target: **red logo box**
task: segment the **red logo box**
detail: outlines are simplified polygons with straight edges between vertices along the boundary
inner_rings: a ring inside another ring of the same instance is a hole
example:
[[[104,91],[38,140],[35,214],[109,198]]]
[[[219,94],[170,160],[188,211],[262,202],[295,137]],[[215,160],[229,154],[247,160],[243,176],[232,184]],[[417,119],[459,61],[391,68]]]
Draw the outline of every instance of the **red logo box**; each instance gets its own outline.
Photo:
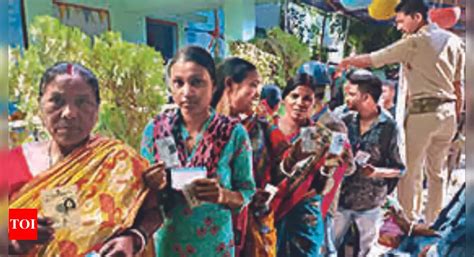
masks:
[[[9,209],[9,230],[8,232],[10,240],[37,240],[38,233],[37,232],[38,227],[37,220],[37,209]]]

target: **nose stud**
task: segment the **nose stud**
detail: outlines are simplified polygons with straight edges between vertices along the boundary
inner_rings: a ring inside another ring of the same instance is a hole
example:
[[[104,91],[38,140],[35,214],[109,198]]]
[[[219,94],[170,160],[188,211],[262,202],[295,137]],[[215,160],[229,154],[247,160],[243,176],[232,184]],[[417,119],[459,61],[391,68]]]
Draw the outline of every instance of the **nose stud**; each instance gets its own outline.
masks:
[[[73,75],[73,65],[69,63],[68,65],[67,63],[67,74],[72,75]]]

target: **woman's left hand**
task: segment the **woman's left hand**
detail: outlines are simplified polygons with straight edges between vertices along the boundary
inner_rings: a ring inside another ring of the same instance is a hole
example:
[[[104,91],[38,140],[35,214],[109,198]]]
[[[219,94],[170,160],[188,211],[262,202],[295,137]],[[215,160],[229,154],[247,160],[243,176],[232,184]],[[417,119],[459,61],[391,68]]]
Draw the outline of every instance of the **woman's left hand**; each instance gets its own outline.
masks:
[[[325,161],[324,166],[329,167],[338,167],[342,165],[342,159],[340,155],[328,154]]]
[[[100,256],[111,257],[133,257],[134,255],[134,248],[133,237],[130,235],[119,236],[115,238],[112,239],[102,246],[102,247],[99,252]]]
[[[204,178],[202,179],[198,179],[193,182],[195,189],[196,196],[199,200],[213,203],[220,204],[224,202],[224,190],[220,185],[217,179],[212,179]]]
[[[265,205],[271,194],[263,189],[259,188],[256,191],[256,192],[253,197],[251,204],[255,209],[260,209],[265,207]]]

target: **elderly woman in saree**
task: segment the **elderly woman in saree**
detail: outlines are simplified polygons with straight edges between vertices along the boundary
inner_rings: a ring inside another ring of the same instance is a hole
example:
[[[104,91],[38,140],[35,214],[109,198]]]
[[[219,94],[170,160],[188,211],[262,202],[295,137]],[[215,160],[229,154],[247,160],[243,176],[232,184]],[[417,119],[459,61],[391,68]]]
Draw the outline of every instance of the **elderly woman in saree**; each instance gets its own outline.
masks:
[[[234,256],[235,243],[232,222],[232,214],[238,214],[249,203],[255,191],[255,183],[252,176],[252,154],[248,134],[238,120],[218,115],[210,105],[213,93],[216,89],[216,78],[215,65],[211,56],[205,49],[195,46],[190,46],[180,50],[168,65],[167,73],[171,94],[178,108],[166,111],[156,116],[144,129],[141,154],[152,163],[156,163],[164,167],[156,172],[167,178],[163,184],[161,179],[154,180],[156,187],[160,187],[159,198],[164,222],[153,237],[157,256]],[[160,218],[149,217],[148,221],[156,220]]]
[[[7,154],[6,165],[8,172],[10,208],[38,208],[38,240],[32,241],[9,240],[9,253],[33,256],[81,256],[98,249],[105,240],[114,234],[123,232],[132,225],[134,219],[147,194],[147,190],[141,178],[149,164],[131,148],[118,141],[95,135],[90,133],[97,121],[100,102],[99,85],[97,78],[88,68],[76,63],[60,62],[47,69],[42,77],[39,88],[39,99],[40,115],[44,125],[51,137],[49,141],[29,143],[13,149]]]
[[[282,94],[285,113],[279,121],[279,128],[290,142],[294,144],[300,140],[304,141],[306,151],[311,150],[313,155],[295,165],[293,160],[282,160],[280,170],[288,176],[279,183],[279,191],[271,205],[275,210],[275,219],[277,231],[277,256],[321,256],[321,249],[324,239],[324,225],[321,208],[323,196],[332,190],[334,183],[333,175],[336,169],[342,166],[350,153],[350,146],[346,140],[338,146],[343,150],[334,152],[329,151],[333,138],[331,131],[322,125],[310,119],[315,102],[316,81],[312,77],[306,74],[299,74],[289,80]],[[311,131],[309,139],[303,135],[303,129]]]

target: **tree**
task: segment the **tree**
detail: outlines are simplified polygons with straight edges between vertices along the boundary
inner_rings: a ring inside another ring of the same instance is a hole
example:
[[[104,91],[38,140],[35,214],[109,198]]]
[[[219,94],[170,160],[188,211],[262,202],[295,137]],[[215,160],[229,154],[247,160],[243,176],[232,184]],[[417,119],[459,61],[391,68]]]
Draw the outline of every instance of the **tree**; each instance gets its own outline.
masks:
[[[393,26],[389,26],[364,22],[356,19],[352,19],[350,23],[347,42],[346,55],[350,52],[353,46],[358,53],[368,53],[382,48],[394,42],[399,39],[401,35]]]
[[[262,50],[278,57],[283,61],[283,66],[279,66],[279,73],[282,78],[280,80],[286,81],[296,74],[297,69],[304,63],[310,60],[311,55],[309,47],[303,43],[295,36],[285,32],[279,28],[273,28],[267,32],[267,37],[263,38],[258,38],[253,41],[258,48],[262,49]],[[284,84],[280,86],[285,86],[285,82]]]
[[[58,61],[71,61],[81,63],[93,71],[99,79],[101,96],[102,100],[99,121],[94,131],[102,135],[108,136],[119,139],[138,149],[141,137],[141,133],[145,125],[166,101],[166,86],[164,80],[164,62],[161,54],[150,47],[123,41],[120,34],[116,32],[107,32],[97,37],[91,38],[77,28],[69,27],[61,24],[59,20],[48,16],[36,17],[30,29],[30,35],[31,43],[28,49],[21,54],[18,48],[11,51],[12,57],[9,68],[9,100],[18,102],[20,110],[26,114],[27,130],[32,131],[39,130],[41,137],[48,137],[38,120],[38,93],[39,81],[44,71]]]

